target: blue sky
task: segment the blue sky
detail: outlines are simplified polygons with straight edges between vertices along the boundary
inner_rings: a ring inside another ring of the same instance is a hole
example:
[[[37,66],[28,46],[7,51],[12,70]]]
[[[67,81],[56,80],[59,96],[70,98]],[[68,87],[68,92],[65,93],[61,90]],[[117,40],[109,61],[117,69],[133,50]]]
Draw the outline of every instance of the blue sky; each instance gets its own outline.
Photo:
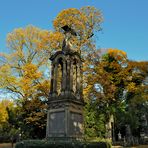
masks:
[[[30,24],[38,27],[43,29],[52,30],[52,21],[61,10],[69,8],[80,8],[84,6],[94,6],[102,11],[104,17],[104,21],[102,24],[103,31],[99,33],[97,44],[98,44],[100,48],[117,48],[126,51],[129,59],[136,60],[148,60],[148,0],[0,0],[0,52],[7,52],[9,51],[6,46],[6,35],[14,29],[20,27],[24,27]]]

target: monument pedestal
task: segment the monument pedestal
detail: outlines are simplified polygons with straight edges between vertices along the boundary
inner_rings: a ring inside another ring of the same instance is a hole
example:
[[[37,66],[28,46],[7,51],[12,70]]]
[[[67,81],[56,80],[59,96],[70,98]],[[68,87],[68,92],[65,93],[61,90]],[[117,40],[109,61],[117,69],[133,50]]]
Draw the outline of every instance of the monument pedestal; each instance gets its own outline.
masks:
[[[73,139],[77,140],[81,140],[83,135],[83,104],[77,101],[68,99],[69,100],[58,100],[50,102],[49,107],[50,105],[50,109],[48,110],[47,125],[46,137],[49,139],[59,139],[69,140]]]

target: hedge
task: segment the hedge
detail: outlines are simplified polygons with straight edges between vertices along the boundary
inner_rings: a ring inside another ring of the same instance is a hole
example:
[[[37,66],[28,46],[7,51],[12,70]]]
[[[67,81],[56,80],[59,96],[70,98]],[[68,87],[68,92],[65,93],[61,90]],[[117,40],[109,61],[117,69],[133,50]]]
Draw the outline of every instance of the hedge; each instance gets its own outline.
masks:
[[[69,141],[52,141],[54,142],[43,140],[26,140],[21,142],[20,142],[16,144],[15,148],[111,148],[111,145],[109,143],[105,142],[85,142],[73,141],[75,142]]]
[[[0,143],[6,143],[11,141],[11,140],[10,136],[0,136]]]

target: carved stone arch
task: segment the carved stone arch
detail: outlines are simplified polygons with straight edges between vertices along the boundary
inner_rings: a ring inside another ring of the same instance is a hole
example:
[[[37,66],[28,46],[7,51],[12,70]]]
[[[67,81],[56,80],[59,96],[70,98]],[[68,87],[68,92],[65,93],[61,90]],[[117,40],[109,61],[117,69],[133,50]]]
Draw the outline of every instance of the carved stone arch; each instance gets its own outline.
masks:
[[[71,65],[70,74],[71,72],[70,81],[70,88],[72,92],[74,95],[75,96],[77,96],[78,93],[80,96],[80,89],[81,85],[80,87],[81,83],[80,85],[81,81],[81,77],[80,79],[81,75],[81,61],[80,57],[76,54],[75,54],[69,58],[72,58],[70,59]]]
[[[59,65],[59,63],[62,58],[62,62],[65,62],[65,56],[62,54],[58,54],[60,55],[57,55],[53,62],[54,63],[58,63]]]
[[[61,93],[63,89],[64,73],[63,67],[66,67],[64,66],[65,64],[65,57],[62,53],[58,53],[52,60],[52,66],[53,64],[52,68],[53,74],[52,74],[51,93],[53,93],[54,98],[56,96],[58,97]]]

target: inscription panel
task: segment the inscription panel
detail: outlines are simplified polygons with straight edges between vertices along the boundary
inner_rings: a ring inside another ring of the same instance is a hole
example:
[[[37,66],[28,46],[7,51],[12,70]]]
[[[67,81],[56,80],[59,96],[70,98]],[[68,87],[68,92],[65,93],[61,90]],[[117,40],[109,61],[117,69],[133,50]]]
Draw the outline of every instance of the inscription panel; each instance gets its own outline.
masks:
[[[70,112],[70,135],[75,135],[73,136],[78,135],[76,136],[80,135],[80,137],[83,133],[83,118],[82,114],[73,112]]]
[[[56,133],[54,134],[58,133],[56,134],[60,133],[64,133],[65,129],[65,112],[53,112],[55,113],[50,113],[49,120],[50,120],[49,129],[50,133]]]

